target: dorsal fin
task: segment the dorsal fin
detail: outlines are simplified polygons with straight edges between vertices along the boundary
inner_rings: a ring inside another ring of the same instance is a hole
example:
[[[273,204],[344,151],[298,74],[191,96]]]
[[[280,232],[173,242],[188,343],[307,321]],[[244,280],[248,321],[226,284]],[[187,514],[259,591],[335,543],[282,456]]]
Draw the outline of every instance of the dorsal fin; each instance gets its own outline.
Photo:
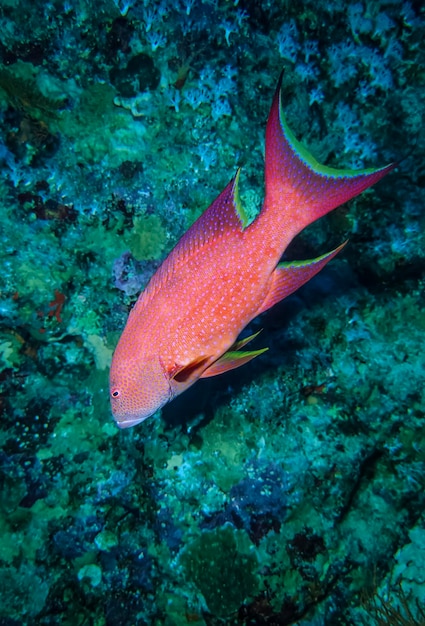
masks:
[[[193,224],[182,237],[152,278],[144,293],[144,298],[152,296],[165,280],[170,277],[174,270],[187,263],[188,259],[200,249],[220,238],[232,233],[242,232],[247,223],[247,217],[241,206],[238,191],[240,168],[237,173],[215,200]]]
[[[238,192],[238,185],[240,170],[238,169],[237,173],[215,200],[193,224],[183,236],[171,253],[169,257],[176,261],[176,257],[184,258],[183,259],[210,241],[222,236],[229,232],[242,231],[247,221],[245,214],[240,204]]]

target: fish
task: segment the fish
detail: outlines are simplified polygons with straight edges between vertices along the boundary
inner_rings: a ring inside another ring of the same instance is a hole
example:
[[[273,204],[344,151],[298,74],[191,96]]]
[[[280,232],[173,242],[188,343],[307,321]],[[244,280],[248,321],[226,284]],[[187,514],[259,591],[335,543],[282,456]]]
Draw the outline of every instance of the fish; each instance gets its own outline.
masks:
[[[153,275],[132,309],[113,355],[110,372],[110,398],[113,417],[120,428],[128,428],[145,420],[200,379],[219,375],[239,367],[264,353],[267,349],[245,350],[245,346],[259,333],[238,340],[239,335],[252,320],[291,294],[313,277],[342,250],[346,242],[327,253],[310,260],[281,262],[282,255],[294,237],[310,224],[379,181],[397,165],[393,162],[383,167],[357,170],[337,169],[320,164],[295,137],[284,117],[280,76],[266,125],[265,148],[265,190],[263,204],[257,217],[250,223],[241,204],[238,191],[240,168],[215,200],[190,227]]]

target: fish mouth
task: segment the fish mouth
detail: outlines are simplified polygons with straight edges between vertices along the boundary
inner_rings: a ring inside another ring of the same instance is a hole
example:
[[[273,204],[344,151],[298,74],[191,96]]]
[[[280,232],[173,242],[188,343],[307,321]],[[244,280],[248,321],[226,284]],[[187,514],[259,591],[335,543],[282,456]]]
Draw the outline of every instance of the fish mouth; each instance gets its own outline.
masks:
[[[146,419],[145,417],[130,417],[130,418],[123,420],[116,420],[116,424],[120,429],[124,429],[129,428],[138,424]]]

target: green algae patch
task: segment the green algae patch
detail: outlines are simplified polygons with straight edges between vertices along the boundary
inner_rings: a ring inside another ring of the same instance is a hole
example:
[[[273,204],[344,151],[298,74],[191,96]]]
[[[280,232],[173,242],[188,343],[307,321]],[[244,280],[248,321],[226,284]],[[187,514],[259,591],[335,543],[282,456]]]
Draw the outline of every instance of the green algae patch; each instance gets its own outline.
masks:
[[[160,219],[157,215],[147,215],[149,216],[136,217],[134,221],[134,227],[131,234],[130,241],[130,248],[133,255],[138,261],[143,260],[151,260],[161,258],[163,249],[166,241],[166,234]]]
[[[64,111],[58,124],[59,130],[68,140],[72,141],[74,155],[80,161],[85,161],[90,164],[103,163],[104,168],[115,168],[120,166],[123,162],[136,159],[143,150],[143,138],[146,132],[144,124],[134,122],[130,112],[123,109],[118,109],[114,104],[114,89],[105,84],[95,84],[86,88],[82,94],[78,105],[70,110]]]
[[[236,612],[245,600],[257,594],[259,590],[259,584],[256,572],[258,565],[257,558],[251,549],[252,545],[245,531],[236,531],[230,526],[226,526],[210,531],[205,531],[190,543],[182,555],[181,561],[189,579],[194,583],[203,594],[209,610],[212,614],[224,617]]]

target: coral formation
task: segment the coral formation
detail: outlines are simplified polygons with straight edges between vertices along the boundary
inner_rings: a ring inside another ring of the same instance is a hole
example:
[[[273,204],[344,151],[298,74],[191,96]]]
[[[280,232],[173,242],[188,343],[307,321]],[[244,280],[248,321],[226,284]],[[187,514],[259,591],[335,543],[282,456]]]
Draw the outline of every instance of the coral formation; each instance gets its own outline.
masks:
[[[423,622],[425,595],[424,483],[425,461],[424,261],[425,13],[421,2],[404,0],[304,2],[100,0],[95,6],[81,0],[58,0],[41,3],[3,1],[0,11],[0,229],[1,247],[0,302],[0,531],[0,623],[50,626],[154,624],[158,626],[255,624],[308,625],[396,623]],[[315,281],[252,324],[249,335],[262,328],[261,345],[271,349],[243,370],[205,381],[133,431],[119,432],[111,419],[107,389],[108,367],[113,349],[137,294],[181,235],[225,186],[238,166],[242,166],[241,201],[252,217],[261,203],[264,126],[276,81],[284,67],[282,100],[291,128],[319,161],[337,167],[377,166],[400,159],[399,168],[380,184],[305,233],[288,250],[289,258],[310,258],[350,238],[345,250]]]

